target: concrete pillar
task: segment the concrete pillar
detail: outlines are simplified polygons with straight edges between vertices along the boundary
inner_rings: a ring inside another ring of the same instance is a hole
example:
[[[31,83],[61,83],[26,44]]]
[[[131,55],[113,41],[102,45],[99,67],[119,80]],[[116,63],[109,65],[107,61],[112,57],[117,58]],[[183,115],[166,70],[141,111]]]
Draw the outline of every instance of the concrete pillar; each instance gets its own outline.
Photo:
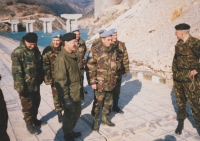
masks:
[[[67,30],[66,28],[67,32],[71,32],[72,30],[77,29],[78,25],[77,24],[77,20],[82,17],[82,14],[61,14],[61,18],[62,17],[66,19],[66,26]]]
[[[19,21],[17,20],[10,20],[9,23],[11,24],[11,28],[12,32],[18,32],[18,25]]]
[[[34,20],[24,20],[22,21],[26,23],[26,32],[28,33],[29,32],[33,32],[33,23],[36,21]]]
[[[52,33],[52,21],[56,19],[54,18],[39,18],[39,20],[43,21],[43,29],[44,33]]]

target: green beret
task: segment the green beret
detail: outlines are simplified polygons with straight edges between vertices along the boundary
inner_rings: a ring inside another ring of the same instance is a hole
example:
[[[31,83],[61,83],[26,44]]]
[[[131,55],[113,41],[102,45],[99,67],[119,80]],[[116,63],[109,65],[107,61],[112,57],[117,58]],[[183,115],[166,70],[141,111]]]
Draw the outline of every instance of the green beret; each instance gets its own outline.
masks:
[[[62,36],[62,41],[69,41],[75,39],[76,39],[76,34],[74,33],[67,33]]]
[[[185,23],[182,23],[175,26],[176,31],[177,30],[189,30],[190,28],[190,26],[189,25]]]
[[[23,38],[25,40],[30,43],[36,43],[38,39],[38,38],[37,34],[32,32],[30,32],[26,34]]]

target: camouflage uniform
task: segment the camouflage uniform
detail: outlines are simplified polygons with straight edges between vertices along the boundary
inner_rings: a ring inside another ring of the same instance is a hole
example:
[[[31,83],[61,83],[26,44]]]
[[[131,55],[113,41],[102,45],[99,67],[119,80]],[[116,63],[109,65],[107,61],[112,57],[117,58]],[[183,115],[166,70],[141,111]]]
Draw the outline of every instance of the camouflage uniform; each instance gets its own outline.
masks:
[[[181,40],[178,41],[175,47],[175,53],[173,61],[172,68],[174,84],[174,88],[176,95],[176,99],[178,107],[178,114],[177,118],[180,119],[184,120],[186,117],[186,100],[190,104],[195,121],[197,126],[200,126],[200,88],[198,83],[200,82],[200,75],[199,73],[195,75],[195,81],[194,85],[195,87],[195,91],[190,91],[189,88],[192,82],[191,81],[188,75],[188,73],[192,70],[196,69],[198,73],[199,71],[200,73],[200,65],[199,61],[200,49],[200,41],[197,39],[191,36],[189,36],[189,37],[185,43]]]
[[[84,77],[84,73],[85,61],[84,57],[87,49],[84,41],[80,38],[78,41],[78,45],[76,49],[76,52],[75,53],[78,59],[78,66],[81,72],[82,85],[83,87]]]
[[[8,118],[8,114],[5,101],[4,102],[4,98],[1,88],[0,90],[0,139],[1,137],[0,141],[2,138],[2,141],[10,141],[9,137],[6,131],[7,129]],[[1,80],[1,75],[0,78]]]
[[[26,46],[24,42],[25,41],[21,41],[20,46],[15,49],[12,53],[11,55],[12,63],[12,74],[14,81],[14,88],[19,94],[19,95],[21,102],[22,107],[22,111],[24,115],[24,119],[27,124],[32,124],[32,122],[36,120],[41,97],[40,96],[40,84],[41,84],[43,80],[41,55],[39,50],[36,46],[33,50],[29,50]]]
[[[125,43],[121,42],[122,41],[117,41],[113,46],[116,48],[118,57],[119,59],[120,57],[121,67],[118,71],[117,73],[118,77],[115,88],[114,87],[113,94],[113,101],[115,101],[119,99],[121,84],[122,79],[122,75],[127,73],[128,71],[129,73],[129,62],[128,53],[126,48]]]
[[[54,71],[55,86],[58,91],[59,101],[64,105],[65,105],[64,99],[71,97],[73,99],[74,103],[74,108],[71,110],[68,109],[64,106],[63,107],[64,111],[63,120],[63,130],[64,134],[72,132],[79,117],[80,117],[81,111],[81,100],[83,97],[83,89],[81,84],[80,71],[78,67],[76,55],[73,53],[71,53],[67,52],[63,47],[55,60]]]
[[[89,69],[89,73],[90,83],[91,85],[96,84],[97,84],[97,88],[95,91],[95,98],[93,103],[92,114],[94,117],[98,117],[98,116],[100,112],[100,107],[102,103],[103,105],[102,115],[107,116],[109,112],[109,110],[112,104],[113,96],[113,90],[116,84],[117,78],[117,70],[121,67],[119,62],[119,58],[117,58],[117,50],[111,47],[106,47],[102,45],[98,45],[98,46],[93,47],[91,51],[92,56],[88,62],[87,65]],[[104,100],[104,105],[103,103]]]
[[[101,46],[102,42],[101,43],[101,38],[96,39],[94,42],[93,41],[91,48],[89,49],[92,50],[93,47],[97,46]],[[85,67],[86,75],[88,83],[88,85],[90,85],[89,78],[90,80],[89,75],[89,70],[87,66],[87,64]],[[86,61],[86,65],[89,60],[91,56],[91,51],[90,52],[89,50],[88,55]]]
[[[54,85],[54,75],[53,77],[54,71],[54,63],[57,56],[61,49],[61,46],[57,47],[58,48],[53,47],[53,44],[51,44],[51,45],[45,48],[42,54],[43,64],[44,80],[45,84],[47,85],[51,85],[52,92],[54,104],[56,112],[58,112],[62,111],[62,106],[58,99],[58,93]]]

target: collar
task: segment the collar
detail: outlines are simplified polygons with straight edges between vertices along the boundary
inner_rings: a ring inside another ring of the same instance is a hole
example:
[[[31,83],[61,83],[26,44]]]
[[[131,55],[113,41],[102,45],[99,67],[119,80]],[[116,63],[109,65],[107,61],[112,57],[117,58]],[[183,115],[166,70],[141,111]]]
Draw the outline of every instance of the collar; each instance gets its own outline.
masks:
[[[76,58],[76,56],[74,52],[70,53],[63,47],[61,50],[64,54],[65,55],[71,58]]]

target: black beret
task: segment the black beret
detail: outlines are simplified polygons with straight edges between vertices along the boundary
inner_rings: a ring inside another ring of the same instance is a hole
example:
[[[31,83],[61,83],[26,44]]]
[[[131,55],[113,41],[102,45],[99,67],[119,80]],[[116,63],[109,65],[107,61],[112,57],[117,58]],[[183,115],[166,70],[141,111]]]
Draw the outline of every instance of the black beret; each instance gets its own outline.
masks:
[[[189,25],[185,23],[182,23],[175,26],[176,31],[177,30],[189,30],[190,28],[190,26]]]
[[[36,33],[30,32],[31,33],[27,33],[23,38],[25,38],[23,39],[30,43],[36,43],[38,39],[38,37]]]
[[[75,39],[76,39],[76,34],[74,33],[67,33],[62,36],[62,41],[69,41]]]

